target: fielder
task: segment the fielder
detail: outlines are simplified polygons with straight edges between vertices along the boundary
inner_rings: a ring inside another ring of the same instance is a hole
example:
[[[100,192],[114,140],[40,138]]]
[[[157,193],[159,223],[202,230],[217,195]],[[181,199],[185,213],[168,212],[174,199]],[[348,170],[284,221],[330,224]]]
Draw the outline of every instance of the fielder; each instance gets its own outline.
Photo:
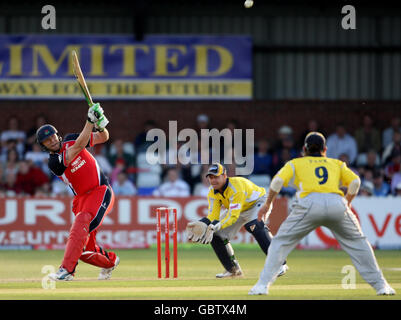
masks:
[[[234,251],[230,243],[242,226],[253,236],[266,255],[272,238],[270,231],[264,222],[256,220],[259,209],[266,200],[266,190],[256,185],[246,178],[240,177],[227,177],[226,169],[220,163],[216,163],[210,166],[206,175],[211,186],[210,187],[208,197],[209,206],[208,211],[208,216],[194,222],[190,222],[187,227],[188,240],[205,244],[210,243],[218,258],[225,269],[222,273],[216,274],[216,278],[237,277],[244,275],[241,268],[234,255]],[[277,269],[278,276],[284,275],[288,268],[284,260],[281,267]]]
[[[84,262],[102,268],[98,278],[102,280],[109,279],[113,270],[119,263],[119,258],[114,252],[107,252],[96,244],[96,233],[104,218],[112,209],[114,201],[114,195],[107,179],[99,167],[94,157],[87,151],[86,147],[106,142],[109,136],[106,126],[109,122],[99,104],[93,104],[88,113],[87,121],[81,133],[67,135],[63,140],[54,126],[47,124],[38,129],[36,135],[38,144],[49,153],[48,165],[50,170],[71,188],[75,195],[72,210],[75,216],[66,245],[63,261],[57,273],[49,274],[49,279],[69,281],[73,279],[76,267],[79,259]],[[94,126],[97,132],[92,132]]]
[[[288,255],[292,251],[302,238],[319,226],[324,226],[330,229],[342,247],[349,255],[353,263],[361,275],[376,291],[378,295],[395,295],[395,290],[390,287],[379,268],[373,251],[362,231],[357,219],[350,209],[352,201],[358,192],[360,184],[360,178],[348,168],[344,162],[326,157],[326,141],[323,135],[317,132],[311,132],[306,136],[303,149],[304,157],[291,160],[276,174],[271,183],[266,202],[261,208],[258,215],[258,219],[262,219],[273,201],[283,186],[292,185],[297,188],[296,200],[292,206],[290,214],[280,227],[271,244],[263,269],[257,282],[249,292],[249,295],[255,295],[268,294],[269,286],[275,281],[277,272]],[[340,189],[341,185],[347,187],[346,196]]]

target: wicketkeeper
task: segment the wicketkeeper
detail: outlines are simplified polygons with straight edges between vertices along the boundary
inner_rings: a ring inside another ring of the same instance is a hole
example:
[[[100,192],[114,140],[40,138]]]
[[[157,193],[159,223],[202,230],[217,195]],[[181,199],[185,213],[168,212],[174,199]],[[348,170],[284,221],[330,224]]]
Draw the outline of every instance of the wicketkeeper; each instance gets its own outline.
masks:
[[[222,273],[216,274],[217,278],[236,277],[244,275],[240,266],[234,255],[234,251],[230,242],[243,226],[255,239],[264,253],[267,254],[272,237],[270,230],[263,221],[257,221],[257,215],[259,210],[266,200],[266,193],[265,189],[256,185],[248,179],[241,177],[228,177],[225,169],[220,163],[216,163],[210,166],[206,175],[211,186],[209,191],[208,198],[209,205],[208,212],[208,216],[194,222],[190,222],[187,227],[188,240],[204,244],[210,243],[219,260],[225,269]],[[278,276],[284,275],[288,268],[284,261],[281,267],[278,271]]]
[[[50,279],[67,281],[73,279],[78,260],[102,268],[98,280],[110,279],[113,270],[119,263],[119,258],[114,252],[107,252],[96,244],[96,233],[104,218],[113,209],[114,197],[113,192],[106,177],[101,170],[96,160],[86,148],[97,144],[106,142],[110,137],[106,127],[109,122],[99,104],[94,104],[88,111],[86,124],[80,134],[69,134],[63,140],[55,127],[48,124],[44,125],[37,130],[36,137],[43,150],[49,153],[48,165],[51,171],[70,187],[75,195],[72,210],[75,216],[67,242],[63,260],[57,273],[49,274]],[[92,132],[95,126],[96,132]]]
[[[303,149],[304,157],[299,158],[288,161],[272,180],[266,202],[260,209],[258,216],[260,220],[267,214],[270,206],[283,186],[291,185],[297,189],[296,199],[291,209],[291,213],[281,225],[271,244],[270,249],[258,281],[250,291],[248,295],[255,295],[268,294],[269,286],[275,281],[277,272],[289,254],[296,246],[300,240],[316,228],[322,226],[329,228],[343,249],[347,252],[355,266],[361,275],[376,291],[378,295],[394,295],[395,291],[386,281],[378,265],[372,248],[362,231],[359,222],[351,210],[351,202],[358,193],[360,182],[359,177],[348,168],[345,163],[339,160],[326,157],[326,141],[323,135],[317,132],[311,132],[306,136]],[[345,196],[339,186],[348,187]]]

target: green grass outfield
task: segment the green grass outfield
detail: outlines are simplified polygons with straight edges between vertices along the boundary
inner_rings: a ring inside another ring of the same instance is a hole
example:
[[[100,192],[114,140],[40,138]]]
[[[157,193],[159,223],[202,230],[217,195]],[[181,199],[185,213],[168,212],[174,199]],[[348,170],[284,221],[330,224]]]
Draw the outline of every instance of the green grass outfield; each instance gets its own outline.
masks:
[[[121,259],[120,265],[113,273],[112,279],[107,281],[97,281],[99,269],[81,262],[79,263],[74,280],[69,282],[56,282],[56,289],[42,289],[42,280],[46,274],[41,272],[44,265],[51,265],[57,268],[61,261],[64,251],[0,251],[0,299],[148,299],[155,300],[206,299],[211,300],[274,299],[347,299],[378,299],[385,300],[401,298],[401,251],[375,251],[376,256],[386,278],[399,295],[384,297],[378,297],[373,289],[356,273],[356,289],[342,289],[342,279],[347,275],[342,273],[343,266],[352,264],[349,258],[343,251],[337,250],[316,251],[294,250],[287,259],[290,269],[285,276],[278,278],[267,296],[247,296],[248,291],[256,282],[265,260],[264,256],[256,245],[233,245],[244,273],[244,278],[234,279],[215,279],[215,274],[223,270],[210,246],[194,244],[185,244],[178,247],[179,275],[178,279],[157,279],[156,248],[128,250],[116,250]]]

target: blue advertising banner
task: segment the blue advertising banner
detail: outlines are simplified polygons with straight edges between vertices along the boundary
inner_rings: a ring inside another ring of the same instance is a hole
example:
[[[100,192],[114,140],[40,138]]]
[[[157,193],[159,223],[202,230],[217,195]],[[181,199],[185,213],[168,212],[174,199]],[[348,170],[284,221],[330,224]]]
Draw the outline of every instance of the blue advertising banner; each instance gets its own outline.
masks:
[[[82,70],[94,99],[252,99],[252,47],[251,38],[246,36],[196,36],[188,35],[148,36],[139,43],[131,36],[114,35],[106,36],[102,35],[70,36],[28,35],[12,36],[0,35],[0,99],[30,99],[34,98],[71,99],[83,98],[73,74],[71,53],[74,49],[78,54]]]

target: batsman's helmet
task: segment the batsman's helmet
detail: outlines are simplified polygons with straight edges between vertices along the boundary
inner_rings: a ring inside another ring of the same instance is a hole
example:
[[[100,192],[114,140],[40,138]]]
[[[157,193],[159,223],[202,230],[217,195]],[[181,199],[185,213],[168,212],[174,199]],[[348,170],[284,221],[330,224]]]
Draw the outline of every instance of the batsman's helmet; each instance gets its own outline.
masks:
[[[54,134],[56,134],[60,142],[62,139],[57,130],[55,127],[49,124],[46,124],[42,126],[36,131],[36,141],[41,147],[43,151],[49,152],[50,150],[44,146],[43,141],[50,137]]]
[[[226,174],[226,168],[224,166],[219,163],[213,163],[208,169],[207,174],[206,172],[206,177],[210,175],[219,176],[223,174]]]
[[[310,132],[306,137],[304,142],[304,146],[306,151],[309,155],[316,154],[321,154],[324,150],[326,146],[326,140],[322,133],[316,132]]]

